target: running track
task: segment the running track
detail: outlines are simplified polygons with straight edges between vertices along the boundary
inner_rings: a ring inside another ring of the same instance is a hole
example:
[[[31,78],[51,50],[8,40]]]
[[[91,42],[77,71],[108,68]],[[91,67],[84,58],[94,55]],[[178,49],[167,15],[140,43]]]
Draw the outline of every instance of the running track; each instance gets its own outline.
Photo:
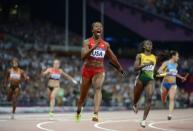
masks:
[[[74,120],[75,113],[70,113],[56,114],[53,120],[49,120],[47,114],[16,114],[14,120],[9,120],[9,115],[0,115],[0,131],[193,131],[193,109],[185,109],[183,110],[175,110],[173,115],[173,119],[170,121],[166,120],[168,111],[166,110],[152,110],[149,115],[147,120],[147,124],[146,128],[142,128],[139,126],[139,122],[143,115],[141,110],[136,116],[132,111],[122,112],[104,112],[100,113],[100,118],[101,118],[100,122],[96,123],[90,120],[92,115],[91,113],[82,113],[82,120],[80,123],[76,123]]]

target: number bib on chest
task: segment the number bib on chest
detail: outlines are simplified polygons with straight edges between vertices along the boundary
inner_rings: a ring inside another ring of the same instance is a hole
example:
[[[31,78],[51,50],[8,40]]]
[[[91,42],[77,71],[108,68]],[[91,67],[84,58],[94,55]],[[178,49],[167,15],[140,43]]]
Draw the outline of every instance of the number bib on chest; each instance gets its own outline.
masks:
[[[177,69],[168,69],[168,75],[171,75],[176,76],[178,72]]]
[[[12,72],[11,71],[10,76],[11,79],[20,80],[21,76],[21,75],[17,73]]]
[[[51,79],[59,80],[61,76],[61,75],[56,73],[52,73],[50,76]]]
[[[155,66],[154,65],[148,65],[150,66],[145,66],[145,67],[141,69],[144,71],[153,71]]]
[[[98,48],[94,50],[93,50],[90,56],[96,58],[104,58],[105,54],[105,50]]]

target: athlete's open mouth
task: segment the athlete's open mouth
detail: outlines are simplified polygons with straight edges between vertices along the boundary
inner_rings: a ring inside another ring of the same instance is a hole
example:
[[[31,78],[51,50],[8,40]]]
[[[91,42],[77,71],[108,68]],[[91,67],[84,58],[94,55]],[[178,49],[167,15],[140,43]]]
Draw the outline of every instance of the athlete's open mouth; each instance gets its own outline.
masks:
[[[98,30],[96,31],[98,36],[99,35],[101,34],[101,30]]]

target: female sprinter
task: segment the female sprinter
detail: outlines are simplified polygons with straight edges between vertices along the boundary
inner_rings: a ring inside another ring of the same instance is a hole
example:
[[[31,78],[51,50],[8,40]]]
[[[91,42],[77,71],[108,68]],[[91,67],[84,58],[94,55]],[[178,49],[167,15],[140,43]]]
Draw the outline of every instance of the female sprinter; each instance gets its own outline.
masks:
[[[81,109],[84,103],[87,96],[88,91],[91,85],[92,86],[93,86],[95,90],[94,101],[94,115],[93,113],[92,121],[98,122],[99,121],[98,116],[98,114],[100,107],[102,97],[101,90],[105,78],[104,61],[104,57],[107,55],[111,62],[111,63],[117,67],[118,71],[123,72],[122,66],[119,63],[116,56],[115,56],[110,47],[109,43],[108,43],[102,39],[103,27],[103,25],[99,22],[94,22],[92,25],[92,37],[91,37],[84,41],[83,46],[81,53],[81,57],[84,62],[82,69],[82,79],[80,91],[80,96],[77,107],[76,120],[80,122],[81,114]]]
[[[169,60],[164,62],[161,66],[158,71],[159,75],[157,76],[162,76],[164,77],[162,81],[161,90],[161,97],[162,101],[165,105],[167,97],[168,93],[169,95],[169,111],[168,120],[171,120],[172,117],[172,113],[174,109],[174,100],[176,92],[177,85],[176,84],[176,77],[180,78],[183,81],[187,80],[186,79],[186,77],[183,77],[178,74],[177,67],[178,66],[177,62],[179,59],[179,53],[176,51],[170,51],[170,58]]]
[[[53,65],[53,67],[48,68],[44,71],[42,73],[43,77],[44,76],[48,75],[49,76],[48,87],[48,91],[50,103],[50,109],[49,116],[51,119],[54,115],[54,114],[55,98],[60,88],[60,82],[61,76],[65,77],[66,79],[70,80],[75,84],[77,84],[77,81],[72,78],[72,77],[67,74],[61,69],[60,68],[60,61],[58,60],[54,60]]]
[[[146,96],[145,103],[145,107],[144,112],[143,119],[140,123],[141,127],[145,128],[146,124],[145,121],[150,110],[152,98],[154,87],[154,70],[156,63],[156,59],[155,55],[152,54],[152,43],[150,40],[147,40],[143,41],[141,47],[142,45],[143,52],[138,54],[137,54],[134,66],[135,71],[138,71],[139,73],[137,77],[134,89],[134,96],[133,109],[136,114],[138,111],[137,102],[138,102],[143,91],[144,89],[145,91],[145,98]]]
[[[14,119],[14,115],[16,110],[16,106],[17,102],[20,92],[21,85],[20,85],[23,80],[29,80],[29,78],[26,74],[22,69],[18,67],[18,60],[17,58],[13,58],[11,62],[12,67],[6,72],[4,84],[6,88],[7,85],[8,89],[8,94],[7,99],[8,101],[12,101],[12,113],[10,118],[13,119]]]

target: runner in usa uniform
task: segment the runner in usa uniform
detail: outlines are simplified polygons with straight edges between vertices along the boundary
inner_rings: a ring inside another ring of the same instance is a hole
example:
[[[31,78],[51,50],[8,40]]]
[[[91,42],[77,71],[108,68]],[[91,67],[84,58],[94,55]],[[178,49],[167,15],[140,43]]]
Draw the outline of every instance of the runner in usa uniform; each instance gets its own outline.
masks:
[[[60,88],[60,82],[61,76],[65,77],[66,79],[70,80],[75,84],[77,84],[77,81],[72,78],[72,77],[67,74],[61,69],[60,68],[60,61],[58,60],[54,60],[53,65],[53,67],[49,68],[48,68],[44,71],[42,73],[43,77],[44,76],[48,75],[49,76],[48,87],[48,92],[50,104],[50,109],[49,116],[51,119],[54,115],[54,114],[55,98]]]
[[[170,51],[170,59],[164,62],[161,66],[158,71],[159,75],[157,76],[163,76],[163,78],[161,88],[161,98],[163,103],[164,103],[165,105],[167,96],[169,93],[169,111],[168,120],[171,120],[172,116],[172,113],[174,109],[174,100],[176,92],[177,86],[176,81],[176,77],[180,78],[183,82],[186,80],[187,76],[183,77],[180,74],[179,76],[177,68],[178,64],[177,63],[179,59],[179,53],[176,51]]]
[[[98,114],[100,107],[102,97],[101,90],[104,80],[105,76],[104,63],[104,57],[107,56],[113,64],[117,67],[118,71],[123,72],[122,66],[119,63],[116,56],[115,56],[110,47],[109,43],[108,43],[101,38],[101,36],[103,32],[103,27],[101,23],[99,22],[94,22],[92,25],[92,30],[93,36],[84,41],[83,46],[81,53],[81,57],[84,62],[82,69],[82,79],[80,92],[80,96],[77,107],[76,120],[80,122],[81,114],[81,110],[87,96],[88,91],[91,85],[92,86],[93,86],[95,90],[94,101],[94,113],[92,119],[92,120],[97,122],[98,120]]]
[[[17,58],[13,58],[13,60],[11,62],[12,67],[9,69],[8,70],[5,76],[5,80],[4,83],[5,87],[8,87],[8,94],[7,99],[8,101],[12,101],[12,110],[11,119],[14,119],[14,113],[15,115],[17,101],[20,93],[20,85],[23,80],[25,81],[30,79],[29,78],[26,74],[22,69],[18,67],[18,60]]]

